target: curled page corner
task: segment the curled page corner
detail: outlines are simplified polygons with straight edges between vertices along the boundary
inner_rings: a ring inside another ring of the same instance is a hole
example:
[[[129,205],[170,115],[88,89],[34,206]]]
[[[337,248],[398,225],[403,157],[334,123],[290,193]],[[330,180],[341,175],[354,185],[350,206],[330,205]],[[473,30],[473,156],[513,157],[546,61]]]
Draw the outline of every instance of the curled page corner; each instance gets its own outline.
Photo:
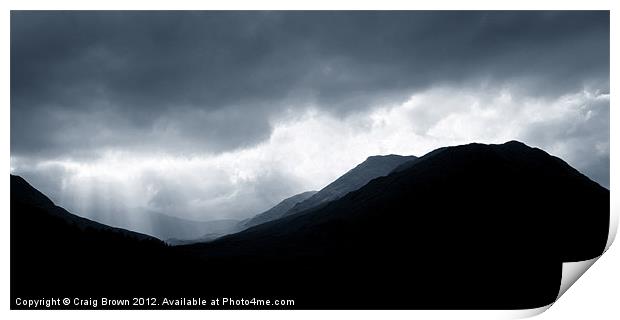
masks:
[[[554,303],[558,301],[565,292],[600,258],[600,256],[596,257],[588,260],[573,262],[566,262],[562,264],[562,277],[558,294],[554,302],[542,307],[522,310],[506,314],[506,319],[522,319],[534,317],[547,311]],[[605,247],[607,251],[609,246]]]
[[[618,218],[616,215],[610,213],[610,220],[608,236],[606,244],[602,254],[591,259],[581,261],[565,262],[562,265],[562,274],[560,286],[557,296],[554,302],[543,307],[524,310],[519,313],[513,313],[508,316],[510,317],[527,318],[535,316],[544,312],[551,307],[554,303],[558,301],[569,288],[609,249],[615,238],[617,232]]]
[[[589,269],[611,246],[617,234],[618,220],[618,215],[611,209],[609,217],[609,229],[605,246],[601,254],[593,258],[586,260],[570,262],[564,262],[562,265],[562,274],[560,288],[557,297],[554,301],[558,301],[565,292]],[[552,303],[545,308],[545,310],[554,304]]]
[[[567,262],[562,263],[562,273],[559,291],[555,301],[547,305],[536,308],[519,310],[512,310],[502,314],[502,319],[522,319],[534,317],[547,311],[554,303],[558,301],[567,290],[609,249],[615,238],[617,230],[618,219],[616,215],[610,213],[610,220],[608,238],[602,254],[591,259],[581,261]]]
[[[556,301],[579,279],[600,257],[600,256],[587,260],[575,262],[567,262],[563,263],[562,270],[562,274],[561,283],[558,295]]]
[[[608,236],[604,251],[601,255],[588,260],[572,262],[564,262],[562,266],[562,275],[560,287],[556,301],[587,271],[609,248],[614,241],[617,230],[617,216],[610,214],[610,222]]]
[[[598,255],[597,257],[587,260],[575,262],[566,262],[562,264],[562,276],[560,286],[557,297],[554,302],[548,304],[537,308],[518,310],[507,310],[500,315],[498,314],[494,314],[497,318],[508,319],[524,319],[533,317],[541,314],[547,311],[554,303],[558,301],[563,294],[600,258]]]

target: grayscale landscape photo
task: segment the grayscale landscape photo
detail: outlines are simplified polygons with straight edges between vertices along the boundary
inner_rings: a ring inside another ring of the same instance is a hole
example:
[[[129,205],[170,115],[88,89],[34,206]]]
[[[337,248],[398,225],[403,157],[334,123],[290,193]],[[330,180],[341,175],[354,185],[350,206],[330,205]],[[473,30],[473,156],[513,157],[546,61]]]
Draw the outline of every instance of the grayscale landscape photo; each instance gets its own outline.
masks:
[[[592,259],[602,254],[608,239],[610,167],[610,38],[609,11],[12,11],[10,36],[11,248],[11,308],[16,309],[231,309],[530,309],[552,304],[558,296],[563,263]],[[57,299],[70,296],[69,304]]]

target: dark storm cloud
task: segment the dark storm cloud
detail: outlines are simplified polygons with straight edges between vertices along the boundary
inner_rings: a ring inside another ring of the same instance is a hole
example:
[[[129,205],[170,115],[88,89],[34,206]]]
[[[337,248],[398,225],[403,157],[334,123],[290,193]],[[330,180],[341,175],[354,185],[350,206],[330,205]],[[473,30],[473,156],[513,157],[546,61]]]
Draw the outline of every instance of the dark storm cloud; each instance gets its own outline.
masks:
[[[219,152],[249,146],[268,138],[271,128],[270,121],[285,109],[315,106],[339,115],[385,102],[401,101],[414,92],[440,84],[467,86],[483,81],[512,86],[531,95],[555,96],[587,86],[609,91],[609,12],[24,12],[18,11],[11,14],[11,146],[13,156],[89,156],[107,148],[124,148],[186,152]]]

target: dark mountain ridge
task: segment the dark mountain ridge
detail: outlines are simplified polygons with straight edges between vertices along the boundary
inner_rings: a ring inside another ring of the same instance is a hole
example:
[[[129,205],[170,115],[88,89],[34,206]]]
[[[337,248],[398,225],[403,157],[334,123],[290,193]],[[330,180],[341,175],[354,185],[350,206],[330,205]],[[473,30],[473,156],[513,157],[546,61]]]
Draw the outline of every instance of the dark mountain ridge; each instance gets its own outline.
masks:
[[[29,183],[19,176],[11,175],[11,203],[15,206],[25,205],[44,211],[51,216],[61,219],[66,223],[76,227],[82,230],[93,230],[114,233],[130,238],[138,240],[146,240],[154,242],[160,242],[157,238],[144,234],[110,226],[87,219],[70,213],[63,208],[55,205],[49,198],[30,185]]]
[[[139,296],[147,294],[164,294],[178,282],[182,281],[182,277],[161,277],[166,272],[191,271],[195,262],[188,257],[173,251],[163,242],[153,237],[119,228],[112,227],[77,216],[56,205],[47,197],[34,188],[19,176],[10,175],[11,206],[10,213],[10,259],[12,308],[17,308],[14,298],[33,299],[60,297],[68,297],[75,298]],[[53,308],[81,308],[78,306],[57,306]]]
[[[515,141],[499,145],[472,144],[439,149],[420,158],[412,165],[371,181],[365,186],[319,208],[281,218],[208,243],[180,247],[209,261],[255,261],[256,267],[268,277],[293,277],[289,272],[277,274],[265,267],[278,260],[280,270],[294,270],[298,267],[308,271],[295,285],[319,292],[321,284],[338,283],[336,287],[324,294],[324,301],[334,303],[346,295],[352,304],[365,303],[399,308],[414,300],[417,307],[432,308],[438,303],[456,308],[484,308],[489,306],[525,308],[550,304],[558,294],[562,262],[587,260],[602,254],[606,243],[609,224],[609,191],[586,177],[560,159]],[[295,290],[286,283],[278,283],[284,291]],[[251,282],[258,286],[269,284],[257,279]],[[384,296],[379,301],[373,292],[382,292]],[[405,296],[396,293],[411,292],[414,287],[415,293]]]
[[[403,156],[391,154],[385,155],[370,156],[363,162],[359,164],[319,191],[310,191],[301,193],[293,196],[282,201],[272,208],[253,217],[239,222],[235,228],[231,228],[227,230],[229,232],[211,233],[206,234],[199,238],[187,241],[179,241],[175,239],[169,243],[175,244],[189,244],[193,243],[211,241],[227,234],[239,232],[248,228],[262,224],[311,209],[315,209],[341,197],[352,191],[356,190],[375,178],[387,175],[393,170],[399,166],[413,161],[418,158],[414,156]]]
[[[454,147],[438,149],[418,159],[407,169],[394,172],[388,176],[375,179],[362,188],[348,194],[341,199],[329,203],[326,207],[310,210],[301,215],[280,220],[220,239],[214,245],[234,239],[238,242],[247,236],[267,233],[280,235],[294,233],[303,229],[305,233],[313,233],[308,228],[336,217],[344,219],[361,218],[355,212],[368,213],[367,207],[383,200],[388,208],[409,196],[407,207],[422,209],[429,203],[431,209],[451,208],[456,205],[443,203],[439,201],[433,202],[444,197],[462,200],[464,205],[480,200],[480,206],[499,202],[491,196],[507,200],[511,199],[496,209],[502,210],[510,204],[517,205],[517,201],[540,200],[535,204],[550,207],[549,200],[563,200],[556,203],[557,208],[566,208],[565,219],[579,214],[568,208],[579,208],[584,206],[570,207],[561,202],[582,203],[584,197],[566,198],[575,193],[564,185],[556,185],[560,181],[574,188],[592,189],[583,195],[594,194],[598,196],[608,195],[609,191],[576,170],[559,158],[551,156],[539,149],[529,147],[519,142],[513,141],[501,145],[472,144]],[[561,224],[566,227],[577,228],[588,220],[575,219]],[[604,228],[609,218],[604,213],[595,220]],[[407,220],[412,216],[396,211],[387,211]],[[442,189],[430,198],[422,195],[432,195],[430,189]],[[599,247],[604,246],[606,235],[604,239],[596,239]],[[459,217],[457,213],[449,212],[451,216]],[[566,194],[560,194],[559,190],[567,190]],[[384,220],[377,216],[378,222]],[[524,195],[532,196],[528,200]],[[603,208],[609,203],[602,203]],[[486,194],[480,193],[484,189]],[[527,211],[520,213],[526,215]]]
[[[220,220],[210,221],[210,223],[215,223],[216,225],[209,225],[210,232],[204,233],[198,237],[195,236],[191,237],[186,235],[182,238],[170,238],[166,240],[167,243],[173,245],[184,245],[211,241],[226,235],[238,232],[257,225],[270,221],[279,219],[298,203],[312,196],[317,191],[309,191],[300,193],[285,199],[280,202],[273,207],[263,212],[252,217],[239,221],[234,219],[232,223],[224,223],[222,227],[217,230],[217,223],[224,220]]]
[[[317,193],[317,191],[308,191],[301,193],[297,194],[282,201],[275,206],[266,211],[259,214],[251,218],[244,220],[239,223],[238,228],[241,230],[273,220],[279,219],[283,216],[296,205],[301,202],[311,197]]]
[[[403,167],[396,167],[386,176],[373,179],[362,187],[326,204],[261,224],[207,243],[170,247],[150,237],[143,241],[132,233],[76,226],[68,219],[50,213],[50,201],[37,196],[36,190],[15,193],[13,183],[22,183],[11,176],[11,296],[33,297],[46,295],[65,296],[134,296],[219,297],[223,296],[295,299],[295,309],[513,309],[541,307],[554,301],[559,290],[563,262],[590,259],[603,253],[609,226],[609,191],[586,177],[560,159],[518,142],[510,142],[501,145],[472,144],[438,149]]]
[[[292,215],[297,213],[323,205],[329,202],[340,198],[352,191],[359,189],[373,179],[384,176],[388,174],[400,165],[416,160],[416,156],[403,156],[391,154],[380,156],[370,156],[364,161],[307,199],[297,204],[282,216]]]

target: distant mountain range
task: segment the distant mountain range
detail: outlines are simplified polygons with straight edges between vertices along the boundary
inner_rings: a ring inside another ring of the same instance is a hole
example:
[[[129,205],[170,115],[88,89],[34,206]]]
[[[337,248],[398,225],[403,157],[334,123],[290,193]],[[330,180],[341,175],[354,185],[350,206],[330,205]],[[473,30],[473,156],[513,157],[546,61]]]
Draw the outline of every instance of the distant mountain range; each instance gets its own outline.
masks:
[[[363,162],[340,177],[307,199],[297,204],[282,216],[288,216],[313,208],[324,205],[329,202],[340,198],[352,191],[354,191],[362,187],[372,180],[379,177],[385,176],[402,164],[412,162],[418,158],[414,156],[402,156],[393,154],[384,156],[373,156],[369,157]]]
[[[239,230],[241,230],[270,221],[278,219],[282,217],[288,213],[292,208],[311,197],[317,193],[316,191],[308,191],[293,196],[286,199],[282,201],[272,208],[253,217],[242,221],[239,224]]]
[[[374,179],[388,174],[399,166],[418,159],[414,156],[386,155],[384,156],[373,156],[369,157],[364,161],[319,191],[309,191],[298,194],[288,198],[282,201],[272,208],[253,217],[239,222],[236,226],[225,229],[217,233],[210,232],[192,240],[180,241],[176,239],[172,239],[167,242],[173,244],[186,244],[209,241],[216,239],[224,235],[241,231],[251,227],[310,209],[319,207],[329,202],[340,198],[350,192],[358,189]],[[190,239],[190,237],[184,237],[184,239]]]
[[[20,178],[11,175],[11,286],[12,308],[16,297],[125,295],[138,296],[264,297],[294,299],[296,309],[515,309],[540,307],[553,302],[558,294],[563,262],[591,259],[603,253],[607,239],[609,226],[609,191],[586,177],[560,159],[515,141],[499,145],[472,144],[438,149],[419,158],[390,156],[390,165],[372,166],[376,159],[383,164],[386,158],[369,159],[317,193],[300,195],[260,218],[265,222],[247,226],[244,230],[206,242],[172,247],[149,236],[105,226],[73,215],[58,207]],[[314,205],[304,207],[313,197]]]
[[[254,217],[242,222],[239,229],[241,230],[303,211],[323,205],[330,201],[338,199],[350,192],[358,189],[374,179],[388,174],[397,167],[406,162],[418,159],[414,156],[385,155],[387,156],[373,156],[369,157],[364,161],[319,191],[310,191],[299,194],[284,200],[274,207]]]
[[[484,231],[506,239],[506,243],[521,247],[524,243],[512,243],[521,236],[521,230],[529,230],[528,239],[548,240],[547,233],[557,232],[589,235],[586,239],[565,242],[564,250],[571,253],[563,257],[568,261],[588,259],[594,257],[587,253],[577,254],[575,248],[597,247],[600,251],[605,245],[608,222],[608,191],[571,167],[560,159],[549,155],[540,149],[531,148],[519,142],[512,141],[502,145],[473,144],[439,149],[409,163],[407,168],[400,168],[387,176],[375,179],[361,188],[325,205],[303,212],[293,213],[282,218],[217,240],[210,244],[190,246],[209,248],[206,252],[214,254],[220,246],[226,247],[227,242],[236,242],[235,250],[241,255],[247,250],[259,255],[269,254],[276,250],[280,255],[283,243],[276,239],[283,238],[303,240],[321,234],[321,241],[310,241],[306,252],[296,247],[289,254],[325,253],[326,248],[340,255],[338,248],[351,253],[349,245],[359,246],[358,239],[350,244],[348,234],[374,235],[365,239],[374,243],[378,236],[391,239],[398,234],[398,241],[391,244],[410,243],[399,237],[428,241],[449,230],[449,234],[464,236],[456,244],[459,248],[479,236],[471,231],[479,229],[476,225],[464,228],[475,220],[486,226],[491,222],[503,222],[502,227]],[[428,226],[442,226],[443,231],[430,237]],[[599,212],[598,215],[590,213],[588,219],[576,218],[585,212]],[[587,231],[596,231],[597,237],[592,237]],[[532,221],[537,221],[537,226],[526,226]],[[472,252],[472,248],[480,248],[481,243],[465,251]],[[544,242],[533,242],[536,247]]]

